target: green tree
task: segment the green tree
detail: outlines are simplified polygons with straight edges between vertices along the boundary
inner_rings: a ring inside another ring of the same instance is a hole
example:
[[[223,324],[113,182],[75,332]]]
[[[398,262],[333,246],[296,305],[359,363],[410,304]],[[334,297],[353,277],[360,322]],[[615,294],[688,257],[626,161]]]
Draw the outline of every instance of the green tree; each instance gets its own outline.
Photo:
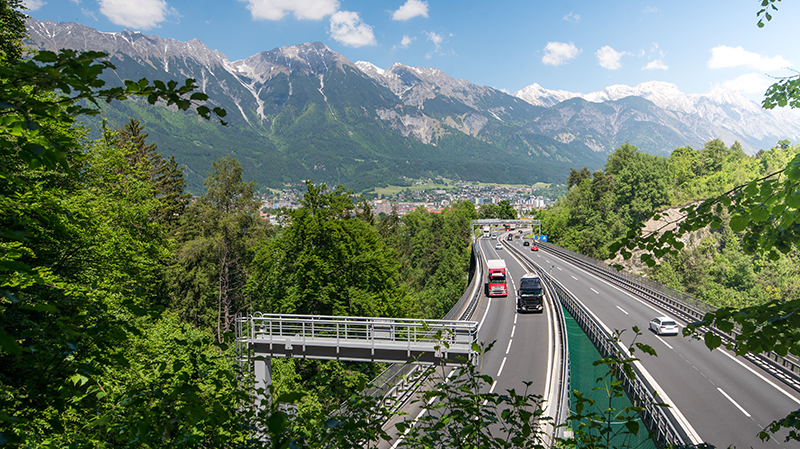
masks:
[[[591,177],[592,175],[588,168],[585,167],[577,171],[571,167],[570,172],[567,181],[567,185],[568,189],[574,186],[579,185],[583,180]]]
[[[349,193],[340,186],[330,192],[325,184],[315,185],[307,180],[307,191],[298,209],[283,211],[288,224],[275,239],[263,242],[256,252],[252,277],[247,289],[253,309],[264,312],[333,315],[387,316],[403,316],[405,309],[404,299],[405,295],[400,283],[396,253],[384,243],[377,230],[366,221],[356,216],[356,208]]]
[[[151,182],[155,187],[154,194],[159,200],[161,205],[153,216],[154,220],[164,223],[173,228],[180,216],[188,205],[191,195],[185,192],[186,181],[183,175],[183,170],[178,165],[173,156],[168,160],[164,160],[163,156],[157,150],[157,145],[145,142],[149,133],[143,133],[144,127],[138,120],[131,119],[122,129],[118,130],[114,138],[114,144],[127,150],[126,159],[130,165],[140,167],[143,174],[143,178]]]
[[[169,269],[170,277],[175,280],[171,288],[172,306],[186,319],[201,327],[215,329],[217,340],[221,342],[224,334],[232,330],[234,316],[247,308],[243,291],[248,278],[248,268],[253,256],[252,249],[261,240],[267,236],[268,230],[258,214],[259,204],[253,197],[253,182],[245,183],[242,179],[242,168],[238,161],[229,156],[213,161],[214,170],[205,181],[207,192],[188,208],[182,219],[178,235],[180,246]]]
[[[406,215],[401,219],[404,226],[400,227],[395,244],[399,251],[404,282],[413,296],[412,305],[414,316],[432,319],[441,319],[453,306],[461,296],[468,283],[471,244],[470,221],[475,219],[476,215],[473,204],[469,202],[458,202],[439,214],[429,213],[422,208]]]
[[[16,64],[23,55],[22,39],[26,36],[26,30],[24,20],[25,16],[22,11],[27,9],[21,0],[0,0],[0,65],[9,66]]]
[[[124,87],[105,89],[99,77],[104,69],[113,67],[104,53],[40,52],[30,59],[20,60],[24,17],[15,10],[22,3],[13,0],[0,2],[2,26],[0,33],[0,123],[0,249],[0,410],[0,440],[20,446],[97,447],[113,445],[120,430],[101,418],[109,395],[103,390],[106,378],[126,369],[126,359],[119,352],[138,331],[134,322],[154,301],[154,284],[158,284],[158,267],[169,248],[162,227],[150,219],[155,208],[153,185],[142,179],[147,177],[126,162],[125,153],[104,139],[87,149],[81,142],[86,133],[74,127],[74,118],[82,114],[98,114],[100,102],[120,100],[133,96],[145,96],[151,104],[161,100],[184,110],[196,105],[198,114],[209,119],[213,111],[201,103],[207,98],[190,79],[182,87],[175,82],[126,82]],[[137,439],[138,446],[159,446],[158,437]],[[214,115],[224,116],[224,110],[215,109]]]

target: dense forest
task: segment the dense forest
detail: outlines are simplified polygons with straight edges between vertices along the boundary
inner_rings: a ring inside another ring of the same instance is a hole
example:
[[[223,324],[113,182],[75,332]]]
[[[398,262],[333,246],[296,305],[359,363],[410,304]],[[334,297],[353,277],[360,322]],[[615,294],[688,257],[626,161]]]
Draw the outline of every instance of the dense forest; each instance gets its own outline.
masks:
[[[191,79],[184,84],[141,81],[127,83],[124,89],[103,89],[96,76],[110,66],[99,53],[43,52],[24,58],[20,40],[24,32],[19,0],[0,3],[4,26],[0,50],[3,106],[0,157],[0,344],[0,442],[28,447],[197,446],[216,447],[245,445],[252,438],[253,422],[239,415],[246,398],[231,349],[234,318],[238,313],[269,312],[438,318],[451,308],[467,285],[471,253],[469,220],[478,216],[472,203],[458,203],[438,215],[419,210],[404,216],[375,217],[366,202],[340,187],[332,188],[309,181],[301,208],[283,211],[284,226],[272,227],[259,217],[260,204],[253,199],[254,183],[243,180],[241,163],[231,157],[217,159],[204,181],[205,193],[194,199],[186,193],[186,180],[177,160],[163,158],[141,122],[130,120],[122,129],[103,128],[99,139],[88,140],[89,132],[74,122],[81,114],[99,114],[98,103],[140,96],[197,112],[202,118],[224,117],[225,111],[206,108]],[[326,415],[374,376],[380,366],[317,362],[288,362],[275,365],[274,388],[304,395],[299,412],[305,423]]]
[[[716,138],[706,143],[702,149],[676,148],[669,157],[654,156],[643,153],[631,145],[622,145],[610,155],[604,169],[592,173],[587,169],[572,169],[567,182],[569,190],[552,208],[540,214],[550,241],[595,258],[608,259],[615,255],[608,248],[622,236],[658,211],[692,204],[730,191],[755,179],[764,178],[781,170],[800,152],[800,145],[793,145],[788,141],[780,141],[774,147],[751,156],[745,154],[737,141],[730,148]],[[722,212],[719,227],[697,231],[680,253],[668,255],[652,268],[644,267],[645,275],[716,306],[744,307],[762,304],[778,299],[797,296],[800,291],[800,251],[796,247],[788,248],[785,256],[774,260],[763,254],[746,250],[742,240],[743,233],[732,231],[729,214]]]

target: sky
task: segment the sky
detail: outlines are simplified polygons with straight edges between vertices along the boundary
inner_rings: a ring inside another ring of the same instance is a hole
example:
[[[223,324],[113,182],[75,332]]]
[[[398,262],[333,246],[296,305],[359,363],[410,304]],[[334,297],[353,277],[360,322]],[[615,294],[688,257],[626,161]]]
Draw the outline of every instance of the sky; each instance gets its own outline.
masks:
[[[354,62],[364,60],[384,69],[395,63],[440,69],[450,76],[513,93],[535,82],[546,89],[588,93],[616,84],[634,85],[649,81],[673,82],[684,94],[703,93],[715,87],[734,88],[758,103],[775,77],[791,75],[800,68],[800,46],[796,44],[800,2],[776,0],[778,9],[763,29],[756,26],[761,0],[667,0],[663,1],[531,0],[36,0],[25,0],[28,14],[40,21],[75,22],[106,32],[117,32],[127,29],[182,41],[196,38],[235,61],[282,46],[319,41]]]

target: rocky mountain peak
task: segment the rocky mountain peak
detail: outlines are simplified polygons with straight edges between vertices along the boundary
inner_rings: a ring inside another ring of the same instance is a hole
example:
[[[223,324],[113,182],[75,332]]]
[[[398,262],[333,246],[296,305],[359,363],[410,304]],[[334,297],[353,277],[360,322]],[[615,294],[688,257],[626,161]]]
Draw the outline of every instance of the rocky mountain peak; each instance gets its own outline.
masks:
[[[45,21],[41,22],[30,17],[25,20],[29,37],[24,43],[39,50],[57,51],[64,48],[83,50],[89,48],[107,53],[111,56],[131,57],[148,61],[158,61],[160,65],[167,66],[170,58],[182,59],[189,58],[200,61],[208,66],[218,66],[228,59],[219,50],[211,50],[202,42],[196,39],[184,42],[152,35],[146,35],[137,31],[125,30],[118,33],[103,32],[75,23]]]
[[[307,74],[322,75],[331,69],[345,65],[353,65],[347,58],[333,51],[323,43],[318,42],[282,47],[259,53],[241,61],[236,61],[231,64],[240,71],[249,73],[253,75],[259,73],[267,75],[276,71],[291,73],[295,72]]]

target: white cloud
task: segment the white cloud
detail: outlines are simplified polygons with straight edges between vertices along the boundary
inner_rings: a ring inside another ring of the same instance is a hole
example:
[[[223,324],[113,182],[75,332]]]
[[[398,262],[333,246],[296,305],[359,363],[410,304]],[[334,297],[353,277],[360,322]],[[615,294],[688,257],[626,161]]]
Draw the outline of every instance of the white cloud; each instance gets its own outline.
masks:
[[[571,11],[569,14],[565,15],[562,19],[569,22],[578,23],[580,20],[581,16],[577,14],[573,14]]]
[[[404,48],[407,48],[411,43],[414,39],[409,37],[408,35],[404,35],[401,40],[400,44],[399,45]]]
[[[239,0],[247,3],[247,8],[251,13],[251,17],[255,20],[279,20],[288,14],[293,14],[298,20],[319,20],[329,15],[333,14],[338,10],[339,4],[338,0]]]
[[[646,14],[656,13],[659,11],[658,8],[654,7],[646,6],[642,12],[643,14],[648,15]]]
[[[711,49],[712,56],[707,63],[707,67],[712,69],[745,66],[759,70],[770,71],[786,68],[793,65],[781,56],[777,56],[770,58],[761,55],[757,53],[746,51],[741,46],[735,47],[723,46],[715,47]]]
[[[742,75],[734,79],[725,81],[720,84],[720,86],[726,88],[738,91],[744,94],[763,94],[774,81],[758,73],[747,74]]]
[[[149,29],[158,26],[158,23],[166,20],[166,16],[176,12],[163,0],[98,0],[100,7],[100,12],[109,19],[112,23],[136,29]]]
[[[416,0],[409,0],[393,13],[392,20],[403,21],[419,16],[424,17],[428,17],[428,4],[426,1]]]
[[[349,11],[338,11],[331,16],[330,23],[330,34],[333,39],[347,46],[358,47],[377,44],[376,40],[371,27],[363,22],[358,13]]]
[[[91,18],[96,21],[98,21],[98,19],[94,11],[89,10],[85,8],[81,8],[81,13],[86,16]]]
[[[425,32],[423,33],[427,36],[427,40],[432,42],[433,43],[435,47],[437,52],[440,50],[442,42],[444,41],[444,37],[441,35],[434,32]]]
[[[668,67],[662,60],[659,59],[648,62],[642,69],[643,70],[668,70]]]
[[[554,42],[548,42],[544,49],[545,53],[541,61],[546,65],[552,65],[557,66],[565,64],[569,60],[578,56],[581,52],[572,42],[568,43]]]
[[[607,45],[600,48],[595,54],[598,60],[598,64],[602,67],[609,70],[616,70],[621,68],[620,58],[629,53],[625,52],[618,52],[608,45]]]
[[[23,4],[28,10],[33,11],[37,10],[38,9],[47,4],[44,0],[23,0]]]

